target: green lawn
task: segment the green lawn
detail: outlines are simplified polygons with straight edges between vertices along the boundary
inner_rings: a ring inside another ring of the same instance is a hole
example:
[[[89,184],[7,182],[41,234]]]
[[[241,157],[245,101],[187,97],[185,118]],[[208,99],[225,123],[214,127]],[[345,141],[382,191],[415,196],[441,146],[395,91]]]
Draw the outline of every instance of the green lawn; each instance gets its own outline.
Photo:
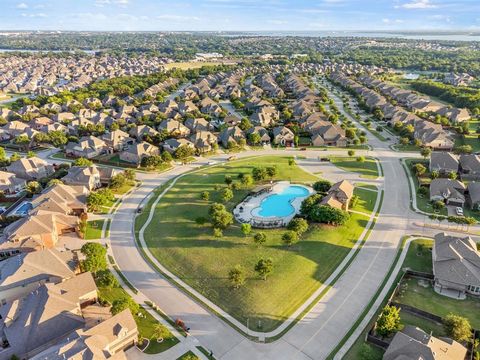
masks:
[[[175,360],[200,360],[198,356],[197,356],[191,351],[189,351],[187,352]]]
[[[91,240],[100,239],[104,222],[103,218],[102,220],[98,220],[88,221],[85,236],[85,240]]]
[[[288,157],[267,156],[235,161],[187,175],[180,179],[157,205],[155,218],[145,231],[146,241],[153,255],[165,266],[184,281],[243,323],[249,320],[249,326],[268,331],[278,326],[322,284],[346,256],[368,222],[368,217],[353,213],[347,225],[338,228],[324,225],[313,226],[299,243],[289,248],[283,245],[281,238],[284,230],[265,230],[268,239],[265,245],[258,247],[252,242],[252,235],[246,237],[241,233],[239,224],[235,224],[225,231],[221,239],[214,238],[210,224],[199,225],[195,220],[201,217],[208,218],[208,209],[212,202],[220,201],[219,192],[224,186],[225,173],[236,179],[238,173],[250,173],[253,167],[278,165],[279,173],[276,179],[297,182],[313,182],[318,179],[295,166],[288,166]],[[247,272],[247,281],[244,287],[233,291],[228,280],[228,271],[237,264],[242,265]],[[274,265],[273,273],[266,282],[258,278],[253,267],[260,257],[272,257]],[[226,205],[230,210],[248,193],[246,189],[235,191],[235,198]],[[369,191],[366,201],[357,206],[366,210],[371,209],[372,195]],[[147,216],[148,206],[139,217],[136,225],[137,231]],[[210,191],[210,202],[200,200],[201,191]]]
[[[360,173],[361,177],[368,178],[378,178],[379,174],[376,160],[372,158],[366,158],[364,162],[358,162],[355,157],[332,157],[331,160],[332,164],[346,171]]]
[[[401,309],[400,316],[402,325],[409,325],[419,327],[427,333],[432,333],[436,337],[441,337],[446,336],[445,332],[442,325],[431,320],[420,317],[402,310]]]
[[[158,343],[154,337],[155,327],[159,322],[149,313],[140,306],[140,313],[143,315],[140,317],[135,314],[134,317],[138,327],[140,338],[146,338],[150,339],[150,344],[144,352],[148,354],[156,354],[164,351],[177,344],[179,341],[173,334],[169,333],[162,343]],[[126,291],[120,286],[111,288],[100,287],[97,283],[99,296],[111,303],[115,300],[127,297],[130,297]]]
[[[450,313],[454,313],[468,318],[472,326],[477,329],[480,328],[480,300],[469,296],[466,300],[455,300],[436,293],[431,287],[425,288],[419,285],[417,279],[408,279],[404,281],[404,290],[396,296],[395,301],[403,304],[410,305],[439,316],[444,317]]]
[[[433,273],[432,266],[432,254],[431,249],[433,245],[433,241],[428,239],[419,239],[411,242],[405,259],[403,264],[403,268],[408,268],[412,270],[422,272],[429,273]]]
[[[371,213],[373,210],[376,202],[377,196],[377,187],[370,185],[364,185],[361,187],[356,187],[354,190],[354,194],[360,198],[356,205],[350,210],[352,210],[367,213]],[[374,191],[366,190],[367,189],[375,190]]]

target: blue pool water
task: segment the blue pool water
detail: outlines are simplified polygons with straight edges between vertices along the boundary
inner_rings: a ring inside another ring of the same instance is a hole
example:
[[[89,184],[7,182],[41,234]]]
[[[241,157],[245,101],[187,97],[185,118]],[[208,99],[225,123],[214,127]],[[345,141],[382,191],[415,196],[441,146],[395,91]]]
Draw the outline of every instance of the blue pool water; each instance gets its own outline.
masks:
[[[295,210],[291,203],[292,200],[299,197],[305,197],[309,195],[309,191],[305,188],[300,186],[291,185],[286,188],[280,193],[270,195],[263,200],[260,205],[260,208],[258,212],[258,216],[267,217],[282,217],[291,215]]]
[[[33,208],[32,204],[28,202],[24,202],[16,209],[14,215],[23,216],[25,216],[29,213],[27,212]]]

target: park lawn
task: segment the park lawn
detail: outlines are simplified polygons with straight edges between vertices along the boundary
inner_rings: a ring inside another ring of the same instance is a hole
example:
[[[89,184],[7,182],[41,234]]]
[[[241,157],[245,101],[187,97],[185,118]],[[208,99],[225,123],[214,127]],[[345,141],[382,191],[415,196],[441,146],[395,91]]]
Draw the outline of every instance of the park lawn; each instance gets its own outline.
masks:
[[[378,193],[376,187],[371,185],[365,185],[361,187],[356,187],[354,190],[354,195],[358,195],[359,199],[356,205],[349,210],[352,210],[370,214],[374,209]],[[370,189],[372,190],[365,190]]]
[[[200,360],[198,356],[193,353],[192,351],[189,351],[184,354],[176,359],[177,360]]]
[[[142,307],[140,309],[141,317],[136,314],[133,315],[138,327],[139,335],[140,338],[147,338],[151,341],[145,352],[148,354],[156,354],[164,351],[177,344],[179,341],[174,335],[169,332],[167,337],[165,337],[163,343],[158,343],[154,337],[155,327],[158,323],[156,319]],[[110,288],[102,287],[97,285],[100,298],[107,300],[110,304],[114,301],[123,298],[129,298],[130,296],[120,285],[116,287]]]
[[[433,241],[428,239],[418,239],[420,240],[415,240],[410,243],[408,251],[403,264],[403,268],[408,268],[412,270],[427,273],[433,273],[432,258],[432,254],[431,249],[433,245]]]
[[[436,293],[432,287],[425,288],[419,285],[418,284],[418,280],[411,278],[404,280],[405,289],[395,297],[395,301],[402,304],[413,306],[441,317],[446,317],[450,312],[468,318],[472,327],[477,329],[480,328],[480,300],[469,296],[464,300],[460,300],[452,299]]]
[[[370,158],[365,158],[365,162],[358,162],[355,157],[332,157],[331,160],[332,164],[344,170],[349,172],[353,172],[361,174],[361,177],[368,178],[377,178],[379,175],[377,163],[376,159]]]
[[[248,318],[250,326],[266,331],[276,328],[322,284],[341,262],[358,239],[368,221],[368,216],[353,214],[346,226],[336,227],[321,225],[312,226],[299,243],[288,248],[282,244],[281,237],[285,230],[279,229],[263,230],[268,237],[264,246],[256,246],[252,239],[254,231],[247,238],[241,233],[240,226],[236,223],[225,230],[221,239],[213,238],[211,225],[207,223],[200,225],[195,220],[201,218],[208,219],[208,209],[212,203],[220,201],[219,191],[224,187],[225,174],[231,175],[235,180],[238,173],[250,173],[253,167],[278,165],[279,173],[275,180],[289,180],[296,183],[313,182],[319,178],[305,172],[296,166],[288,166],[288,157],[267,156],[240,160],[202,170],[182,177],[157,205],[154,219],[145,230],[145,239],[153,255],[172,272],[227,312],[244,324]],[[227,273],[238,263],[246,270],[247,278],[246,285],[234,291],[230,286]],[[275,269],[266,281],[260,280],[253,270],[256,263],[262,257],[272,257]],[[229,211],[247,195],[248,189],[235,190],[235,198],[226,205]],[[210,201],[200,200],[200,194],[204,191],[210,191]],[[215,186],[219,187],[218,191],[213,190]]]
[[[99,239],[101,238],[102,230],[104,223],[105,220],[101,219],[103,220],[98,220],[88,221],[85,236],[85,240],[92,240]]]

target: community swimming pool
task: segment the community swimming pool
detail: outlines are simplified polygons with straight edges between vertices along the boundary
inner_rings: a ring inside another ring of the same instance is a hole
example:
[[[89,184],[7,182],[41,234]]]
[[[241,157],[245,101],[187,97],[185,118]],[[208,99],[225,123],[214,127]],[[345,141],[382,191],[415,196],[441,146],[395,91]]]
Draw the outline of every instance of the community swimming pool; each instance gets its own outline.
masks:
[[[310,193],[308,189],[302,186],[295,185],[291,185],[284,188],[281,192],[273,194],[268,196],[261,202],[259,207],[255,213],[256,216],[267,217],[283,217],[291,215],[295,212],[295,208],[292,205],[291,201],[297,198],[302,198],[307,197]]]

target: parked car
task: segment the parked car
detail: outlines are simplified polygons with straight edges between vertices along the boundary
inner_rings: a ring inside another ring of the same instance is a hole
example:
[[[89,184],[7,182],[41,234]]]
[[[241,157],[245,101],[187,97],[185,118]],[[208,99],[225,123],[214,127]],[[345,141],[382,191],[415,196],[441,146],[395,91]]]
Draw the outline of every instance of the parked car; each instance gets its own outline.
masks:
[[[463,216],[464,214],[463,209],[460,207],[456,207],[456,214],[459,216]]]

